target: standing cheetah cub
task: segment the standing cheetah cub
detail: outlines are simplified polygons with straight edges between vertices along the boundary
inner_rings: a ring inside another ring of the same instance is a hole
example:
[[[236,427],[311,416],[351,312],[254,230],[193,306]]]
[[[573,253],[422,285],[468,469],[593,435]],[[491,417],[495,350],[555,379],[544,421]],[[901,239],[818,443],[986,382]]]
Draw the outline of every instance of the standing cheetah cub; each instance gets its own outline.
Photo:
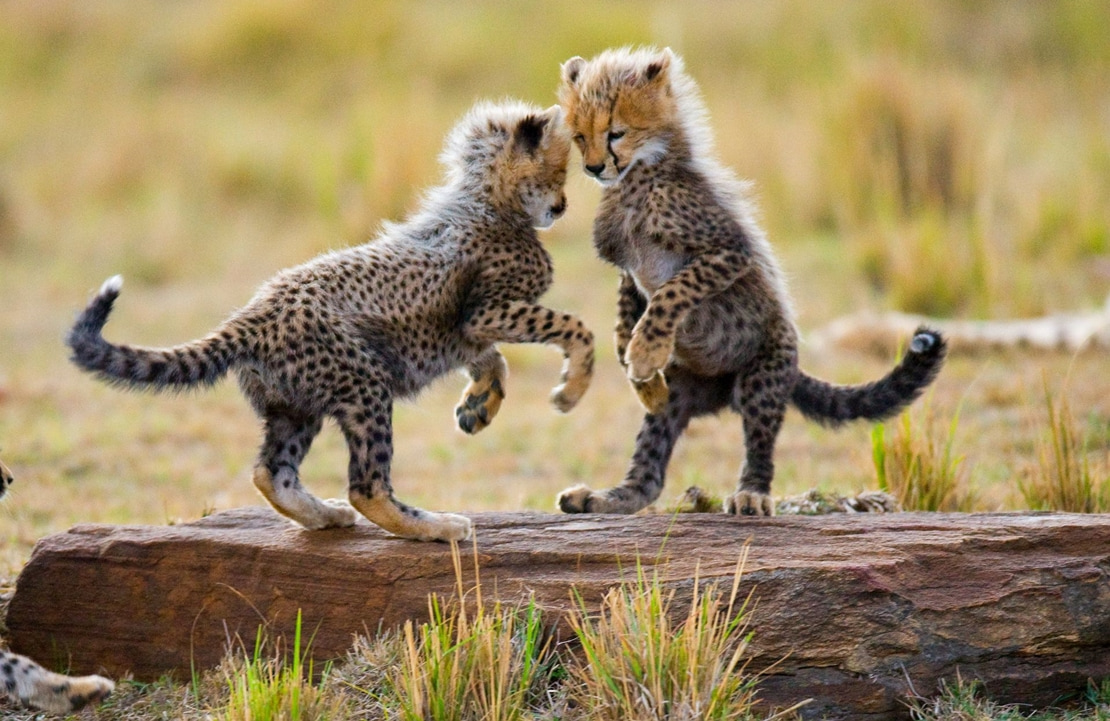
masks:
[[[774,445],[789,401],[809,418],[831,425],[858,418],[876,420],[890,416],[912,401],[937,375],[945,355],[945,342],[938,333],[919,328],[904,359],[882,380],[859,386],[835,386],[807,375],[798,368],[796,328],[784,278],[742,186],[714,157],[704,108],[696,86],[671,50],[609,50],[589,61],[576,57],[563,64],[560,100],[587,172],[605,187],[594,225],[594,243],[600,257],[621,269],[616,336],[618,356],[647,411],[627,475],[618,487],[596,493],[583,485],[563,491],[558,502],[564,512],[635,512],[658,498],[674,444],[692,417],[730,408],[743,416],[746,454],[738,489],[726,502],[729,513],[770,516]]]
[[[0,650],[0,697],[6,696],[23,706],[55,713],[66,713],[78,710],[88,704],[101,701],[109,696],[115,688],[111,680],[98,676],[73,677],[52,673],[27,657]],[[14,478],[10,471],[0,460],[0,498],[4,497]]]
[[[128,387],[178,390],[213,383],[235,368],[241,389],[264,422],[265,437],[252,482],[276,510],[309,529],[354,525],[357,512],[397,536],[422,540],[461,540],[471,536],[470,520],[460,515],[432,513],[409,506],[394,498],[390,475],[392,452],[391,418],[393,399],[411,396],[452,369],[465,368],[471,380],[456,410],[456,423],[465,433],[478,433],[493,419],[505,394],[506,363],[494,344],[501,342],[555,344],[566,354],[562,381],[550,398],[558,411],[570,411],[587,389],[593,370],[593,336],[577,317],[536,304],[552,282],[552,263],[535,230],[549,227],[565,210],[564,184],[570,143],[558,106],[544,110],[518,103],[479,104],[451,131],[441,158],[447,170],[444,184],[428,193],[419,211],[402,224],[387,224],[379,238],[363,245],[327,254],[274,276],[249,303],[203,339],[162,350],[107,343],[100,334],[120,289],[119,277],[108,280],[78,319],[67,338],[75,364],[108,382]],[[321,501],[303,489],[297,471],[326,415],[336,420],[349,445],[349,505],[341,500]]]

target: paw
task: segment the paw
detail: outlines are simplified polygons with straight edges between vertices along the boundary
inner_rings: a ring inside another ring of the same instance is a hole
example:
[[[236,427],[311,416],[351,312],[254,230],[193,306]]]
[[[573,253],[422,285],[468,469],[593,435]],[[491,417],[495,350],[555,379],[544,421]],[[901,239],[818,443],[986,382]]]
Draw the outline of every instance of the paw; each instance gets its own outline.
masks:
[[[584,485],[578,485],[562,491],[557,498],[557,506],[565,513],[614,513],[629,514],[637,512],[648,503],[639,503],[632,501],[621,501],[612,497],[610,493],[604,491],[596,492]]]
[[[429,513],[428,528],[415,538],[422,541],[434,541],[455,542],[467,540],[472,536],[472,523],[469,518],[460,515],[447,513]]]
[[[643,332],[634,332],[631,340],[626,351],[625,364],[628,376],[631,380],[643,382],[649,381],[666,366],[673,350],[673,339],[664,339],[648,340]]]
[[[72,711],[77,711],[90,704],[97,704],[108,698],[114,692],[115,684],[109,679],[94,675],[73,679],[70,683],[70,687],[68,691],[68,701],[70,702]]]
[[[557,498],[557,506],[565,513],[584,513],[589,511],[589,502],[593,492],[590,488],[584,485],[577,485],[561,492]]]
[[[727,499],[726,512],[733,515],[756,516],[773,516],[773,504],[770,495],[759,491],[739,490]]]
[[[565,382],[553,389],[550,398],[552,404],[560,413],[566,413],[575,407],[586,391],[589,385],[591,376],[586,374],[572,377]]]
[[[322,502],[324,509],[323,515],[328,524],[321,528],[331,528],[350,527],[355,525],[360,514],[357,511],[346,499],[333,498],[331,499],[324,499]]]
[[[669,397],[669,389],[664,374],[659,370],[649,380],[643,381],[630,380],[641,404],[649,414],[658,415],[664,411]]]
[[[504,396],[504,392],[501,383],[497,378],[489,382],[473,382],[466,388],[460,401],[455,410],[456,422],[459,429],[468,434],[475,434],[487,427],[498,412]]]
[[[279,512],[289,517],[300,525],[309,530],[321,530],[331,528],[340,528],[354,526],[359,514],[347,501],[340,499],[327,499],[313,504],[313,507],[296,515],[292,515],[285,509],[275,507]]]

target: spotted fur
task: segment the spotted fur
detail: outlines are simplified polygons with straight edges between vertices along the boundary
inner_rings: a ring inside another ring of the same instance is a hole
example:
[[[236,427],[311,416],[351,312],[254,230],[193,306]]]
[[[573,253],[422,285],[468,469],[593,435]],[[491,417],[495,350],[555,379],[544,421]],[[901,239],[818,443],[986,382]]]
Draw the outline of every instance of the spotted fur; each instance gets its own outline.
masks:
[[[593,372],[593,334],[576,317],[536,303],[552,282],[552,264],[535,231],[550,226],[565,210],[564,184],[570,143],[557,106],[544,110],[518,103],[477,105],[450,133],[442,158],[447,170],[445,184],[427,194],[420,210],[403,224],[387,224],[378,238],[366,244],[324,255],[279,274],[258,291],[252,301],[203,339],[168,349],[139,348],[109,343],[100,334],[119,289],[119,280],[109,280],[78,319],[68,338],[74,363],[112,384],[153,389],[180,389],[214,382],[231,369],[265,426],[265,439],[252,480],[275,509],[309,529],[353,525],[357,512],[398,536],[426,540],[458,540],[470,537],[471,524],[465,516],[429,513],[395,500],[389,475],[392,452],[391,419],[393,400],[409,397],[451,369],[464,368],[472,379],[456,411],[456,423],[466,433],[477,433],[493,419],[504,396],[507,367],[495,343],[550,343],[562,349],[566,359],[561,383],[551,397],[558,411],[569,411],[585,392]],[[350,446],[349,503],[318,500],[302,487],[297,471],[326,415],[336,420]]]
[[[65,713],[78,710],[91,703],[97,703],[108,697],[114,689],[114,684],[111,680],[98,676],[70,677],[48,671],[27,657],[0,649],[0,697],[6,697],[23,706],[55,713]],[[0,460],[0,499],[4,496],[14,479],[10,470]]]
[[[113,692],[114,684],[111,680],[95,675],[79,677],[67,676],[48,671],[27,657],[0,650],[0,696],[6,696],[25,707],[56,713],[67,713],[79,710],[87,705],[101,702]]]
[[[594,243],[600,257],[621,269],[616,334],[617,354],[648,413],[638,436],[629,470],[621,485],[598,493],[582,485],[563,492],[557,501],[564,512],[636,512],[659,497],[672,448],[692,417],[730,408],[743,416],[746,456],[737,491],[726,501],[728,512],[770,516],[774,445],[790,401],[809,418],[832,425],[859,418],[875,420],[890,416],[912,401],[937,375],[945,354],[945,341],[938,333],[920,328],[907,355],[885,378],[862,386],[836,386],[809,376],[798,368],[796,327],[785,280],[741,183],[715,159],[704,107],[694,81],[685,73],[681,59],[670,50],[609,50],[592,59],[572,58],[563,65],[560,99],[586,171],[605,187],[594,226]]]

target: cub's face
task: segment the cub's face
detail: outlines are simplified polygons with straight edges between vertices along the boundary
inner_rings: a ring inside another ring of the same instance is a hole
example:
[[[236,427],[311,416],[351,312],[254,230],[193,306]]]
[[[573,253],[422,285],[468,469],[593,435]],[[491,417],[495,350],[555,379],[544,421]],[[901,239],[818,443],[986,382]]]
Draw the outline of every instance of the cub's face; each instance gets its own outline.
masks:
[[[666,153],[674,124],[676,110],[668,75],[673,55],[668,48],[661,51],[607,51],[589,61],[576,56],[563,64],[559,96],[573,140],[581,152],[585,172],[606,187],[619,182],[636,163],[654,164]]]
[[[514,214],[525,213],[536,228],[547,228],[564,213],[567,205],[564,188],[571,141],[558,104],[545,110],[532,105],[515,101],[503,101],[498,103],[480,102],[455,126],[448,136],[441,158],[451,182],[469,186],[471,192],[486,198],[496,206]]]
[[[567,202],[564,190],[570,147],[569,135],[562,121],[562,112],[558,106],[554,106],[539,116],[530,116],[518,123],[514,131],[512,152],[515,156],[512,164],[520,174],[518,182],[520,204],[532,219],[534,227],[541,229],[549,228],[566,210]]]

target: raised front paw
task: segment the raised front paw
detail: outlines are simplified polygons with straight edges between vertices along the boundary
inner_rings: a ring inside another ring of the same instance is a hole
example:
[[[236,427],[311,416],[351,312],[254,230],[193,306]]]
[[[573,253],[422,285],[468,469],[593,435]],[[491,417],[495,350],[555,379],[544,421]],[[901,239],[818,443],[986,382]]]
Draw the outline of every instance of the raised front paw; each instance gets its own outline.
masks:
[[[573,409],[585,393],[590,383],[591,377],[590,373],[583,373],[569,378],[561,384],[553,389],[549,400],[559,412],[565,413]]]
[[[756,516],[773,516],[773,503],[769,494],[757,491],[740,489],[728,498],[726,506],[726,512],[733,515]]]
[[[478,433],[490,424],[497,413],[504,397],[504,391],[499,379],[495,378],[489,381],[483,380],[472,382],[464,391],[463,395],[455,409],[456,423],[463,432],[470,434]]]
[[[641,404],[647,412],[653,415],[658,415],[664,411],[669,397],[669,389],[663,371],[658,371],[648,380],[644,381],[630,380]]]
[[[637,330],[633,335],[626,351],[625,362],[626,371],[630,380],[643,382],[649,381],[666,366],[673,350],[673,339],[661,338],[648,339],[646,334]]]

